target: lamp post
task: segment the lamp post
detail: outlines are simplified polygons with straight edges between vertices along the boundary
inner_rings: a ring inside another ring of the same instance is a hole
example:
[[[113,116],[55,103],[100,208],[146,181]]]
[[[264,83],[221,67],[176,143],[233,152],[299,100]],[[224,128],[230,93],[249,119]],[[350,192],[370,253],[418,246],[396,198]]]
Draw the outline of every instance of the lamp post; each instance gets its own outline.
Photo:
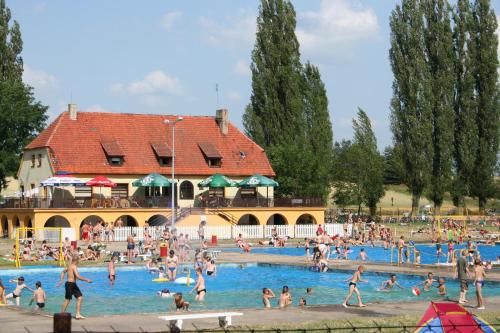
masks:
[[[172,166],[171,197],[171,224],[173,228],[175,224],[175,190],[174,186],[175,182],[175,124],[183,120],[183,117],[177,117],[177,119],[173,120],[172,121],[167,119],[163,121],[166,125],[171,124],[172,126]]]

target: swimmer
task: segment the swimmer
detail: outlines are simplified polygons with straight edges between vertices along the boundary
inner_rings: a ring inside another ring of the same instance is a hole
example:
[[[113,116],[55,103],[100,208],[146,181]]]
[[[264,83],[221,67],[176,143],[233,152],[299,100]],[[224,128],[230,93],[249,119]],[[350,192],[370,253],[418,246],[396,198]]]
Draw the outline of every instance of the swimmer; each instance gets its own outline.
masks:
[[[420,265],[421,261],[421,255],[419,250],[415,247],[414,248],[415,264],[418,265]]]
[[[271,306],[270,299],[276,297],[274,293],[271,289],[267,288],[263,288],[263,294],[262,298],[263,304],[265,308],[271,308]]]
[[[196,288],[197,294],[195,300],[200,302],[203,301],[206,294],[207,290],[206,291],[205,281],[202,274],[202,269],[198,267],[197,269],[196,267],[197,280],[195,285],[191,291],[190,290],[190,295]]]
[[[432,287],[434,282],[438,282],[433,278],[433,273],[431,272],[429,272],[426,279],[421,283],[416,286],[423,285],[424,287],[423,286],[424,291],[430,291],[431,287]]]
[[[171,293],[170,293],[169,289],[165,289],[167,288],[163,289],[162,290],[157,292],[157,296],[164,298],[170,298],[174,295]]]
[[[116,257],[113,255],[111,258],[110,262],[108,264],[108,278],[112,286],[113,285],[114,285],[116,277],[115,268],[115,263]]]
[[[29,303],[30,305],[35,301],[37,306],[37,310],[41,310],[45,307],[46,297],[45,291],[42,289],[42,285],[40,281],[37,281],[35,285],[36,286],[36,290],[34,292],[33,297]]]
[[[359,258],[360,260],[365,261],[369,258],[368,257],[364,249],[365,248],[361,248],[359,253],[357,259]]]
[[[313,293],[313,288],[308,287],[306,290],[307,295],[312,295]]]
[[[208,276],[212,276],[212,274],[215,278],[217,272],[217,268],[214,260],[209,257],[206,261],[206,273]]]
[[[358,306],[361,307],[366,307],[366,305],[362,303],[361,295],[358,288],[357,287],[357,283],[362,282],[369,282],[361,279],[361,275],[364,271],[364,267],[363,266],[359,266],[357,270],[355,272],[352,277],[344,281],[346,282],[350,281],[349,284],[349,291],[347,296],[342,305],[343,306],[347,308],[348,306],[348,302],[354,292],[355,293],[357,294],[358,302]]]
[[[438,280],[438,285],[437,287],[439,295],[445,297],[447,296],[447,291],[445,283],[446,282],[444,278],[442,277],[441,276]]]
[[[288,286],[283,286],[281,295],[280,296],[278,304],[280,308],[284,308],[290,306],[288,305],[292,304],[292,297],[289,291],[289,290]]]
[[[382,282],[380,289],[380,291],[390,291],[395,286],[399,287],[400,289],[404,289],[396,280],[397,278],[395,274],[390,275],[390,279]]]
[[[440,259],[443,254],[441,242],[441,240],[442,239],[438,238],[436,244],[436,253],[437,263],[440,263]]]
[[[16,305],[19,306],[20,304],[20,299],[22,292],[23,289],[26,288],[32,292],[36,291],[27,286],[24,282],[24,276],[23,278],[22,276],[17,279],[18,280],[14,279],[8,281],[12,283],[17,283],[15,290],[11,293],[5,296],[5,299],[14,298],[16,302]]]
[[[307,304],[306,300],[302,297],[299,299],[299,304],[297,305],[302,306],[306,306]]]
[[[174,297],[173,305],[174,304],[176,308],[176,311],[185,310],[185,311],[189,311],[189,302],[184,301],[182,293],[176,293]]]

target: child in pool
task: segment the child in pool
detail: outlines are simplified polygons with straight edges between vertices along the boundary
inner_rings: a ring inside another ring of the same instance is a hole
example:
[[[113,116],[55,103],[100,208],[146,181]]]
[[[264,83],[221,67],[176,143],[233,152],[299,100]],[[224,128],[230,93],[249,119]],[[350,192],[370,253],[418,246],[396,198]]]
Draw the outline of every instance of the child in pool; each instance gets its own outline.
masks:
[[[299,299],[299,304],[297,305],[302,306],[306,306],[307,304],[306,300],[302,297]]]
[[[397,281],[396,282],[397,278],[395,274],[391,274],[390,279],[383,282],[380,288],[380,291],[390,291],[395,286],[399,287],[400,289],[404,289]]]
[[[263,304],[265,308],[271,308],[270,298],[275,298],[275,294],[274,293],[271,289],[267,288],[263,288],[263,294],[262,298]]]
[[[11,293],[5,296],[5,299],[14,298],[16,301],[16,305],[19,306],[20,304],[20,299],[22,292],[23,289],[25,288],[31,291],[32,292],[34,292],[34,290],[28,287],[24,282],[24,277],[20,276],[17,280],[15,279],[8,282],[17,283],[15,290]]]
[[[433,278],[433,273],[431,272],[429,272],[427,276],[426,280],[425,280],[421,283],[418,285],[423,285],[424,287],[423,286],[424,291],[430,291],[430,289],[432,286],[434,282],[438,282],[434,279]]]
[[[214,260],[209,257],[206,261],[206,274],[209,276],[216,276],[217,268]]]
[[[37,310],[41,310],[45,307],[46,297],[45,291],[42,289],[42,285],[40,281],[37,281],[35,285],[36,286],[36,290],[34,292],[33,297],[30,302],[30,306],[34,300],[35,302],[36,300]]]
[[[357,258],[358,258],[363,261],[366,261],[368,258],[366,253],[364,249],[365,248],[361,248]]]
[[[421,261],[421,254],[419,250],[415,247],[414,249],[415,263],[416,265],[420,265]]]
[[[184,301],[182,293],[176,293],[174,297],[174,301],[173,304],[175,305],[176,309],[176,311],[185,310],[185,311],[189,311],[189,302]]]
[[[163,267],[159,267],[158,272],[158,277],[159,279],[163,279],[166,278]]]
[[[292,304],[292,297],[289,291],[289,290],[288,286],[283,286],[282,291],[282,292],[279,299],[279,303],[278,303],[280,308],[284,308],[290,306],[288,305]]]
[[[354,292],[355,293],[357,294],[358,302],[358,306],[361,307],[366,307],[366,305],[362,303],[361,295],[357,287],[357,283],[362,282],[367,282],[366,280],[362,280],[361,278],[361,274],[362,274],[364,270],[364,266],[359,266],[357,270],[355,272],[352,277],[344,281],[346,282],[350,281],[349,284],[349,291],[347,296],[342,305],[343,306],[347,308],[348,306],[348,302]]]
[[[439,295],[445,297],[447,296],[447,291],[445,283],[446,282],[444,278],[442,277],[441,276],[438,280],[438,287],[437,285]]]
[[[169,289],[163,288],[165,289],[161,289],[163,290],[157,292],[157,296],[164,298],[168,298],[172,297],[172,293],[170,293]]]

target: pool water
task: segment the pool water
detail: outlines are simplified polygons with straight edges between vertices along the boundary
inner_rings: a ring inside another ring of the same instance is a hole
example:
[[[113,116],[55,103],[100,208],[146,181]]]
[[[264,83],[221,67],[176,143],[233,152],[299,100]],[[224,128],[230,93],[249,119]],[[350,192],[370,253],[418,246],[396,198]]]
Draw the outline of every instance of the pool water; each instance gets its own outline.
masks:
[[[349,259],[356,260],[359,254],[360,249],[363,247],[368,257],[368,261],[387,262],[391,262],[391,249],[387,250],[380,246],[373,247],[365,245],[366,246],[350,246],[351,251],[348,256]],[[305,256],[305,249],[302,247],[299,248],[295,247],[275,248],[269,247],[255,247],[251,249],[251,253],[257,253],[294,256]],[[421,252],[421,264],[434,264],[437,262],[436,253],[436,244],[420,244],[415,246]],[[498,256],[500,256],[500,246],[492,246],[478,245],[482,260],[487,260],[496,261]],[[442,250],[444,254],[440,258],[440,262],[442,263],[446,262],[447,257],[447,245],[443,243]],[[337,255],[333,246],[330,259],[336,259]],[[393,262],[397,262],[397,249],[394,249],[393,256]],[[455,245],[454,250],[464,249],[464,245]],[[223,249],[229,251],[242,251],[238,249]],[[411,251],[410,258],[411,262],[413,262],[413,251]],[[309,252],[312,256],[312,247]]]
[[[84,268],[79,269],[82,276],[92,279],[94,283],[90,284],[80,281],[78,284],[84,295],[83,314],[93,316],[112,314],[143,313],[153,313],[173,311],[172,299],[156,297],[156,292],[166,287],[175,292],[182,292],[186,300],[191,303],[191,310],[250,308],[262,308],[262,287],[271,288],[279,298],[282,285],[288,285],[293,298],[293,303],[295,307],[300,297],[305,297],[308,305],[331,304],[340,304],[347,293],[347,279],[352,276],[352,272],[340,271],[332,271],[324,273],[313,272],[304,267],[258,264],[248,264],[241,267],[235,264],[222,264],[218,266],[217,276],[205,277],[208,292],[204,303],[196,303],[193,295],[188,294],[191,287],[169,283],[152,283],[153,276],[141,267],[118,267],[116,284],[112,287],[107,278],[106,267]],[[14,284],[6,282],[10,279],[23,275],[28,286],[33,287],[36,281],[41,281],[47,295],[46,312],[58,312],[64,298],[64,286],[56,288],[61,268],[38,267],[18,270],[0,270],[0,276],[10,293],[14,288]],[[377,291],[383,281],[389,278],[389,274],[382,274],[367,272],[362,276],[370,282],[360,283],[359,287],[365,302],[408,301],[417,299],[411,292],[411,287],[424,279],[410,275],[398,275],[398,281],[406,288],[402,290],[396,289],[390,292]],[[500,295],[500,283],[488,282],[483,289],[486,296]],[[418,300],[440,300],[436,287],[430,291],[422,293]],[[448,292],[454,299],[459,293],[457,282],[451,279],[447,284]],[[25,289],[21,298],[21,307],[27,307],[32,294]],[[305,296],[307,287],[313,287],[313,295]],[[74,313],[75,302],[73,301],[67,311]],[[276,307],[276,300],[271,304]],[[356,302],[354,297],[351,302]]]

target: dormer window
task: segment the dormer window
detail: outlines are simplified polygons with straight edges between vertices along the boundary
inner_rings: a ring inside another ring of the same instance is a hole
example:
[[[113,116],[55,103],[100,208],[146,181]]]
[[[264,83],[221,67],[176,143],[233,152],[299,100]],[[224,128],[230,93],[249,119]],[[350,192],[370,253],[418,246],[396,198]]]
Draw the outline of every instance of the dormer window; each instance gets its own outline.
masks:
[[[105,153],[108,160],[109,165],[114,166],[119,166],[123,165],[124,159],[124,153],[121,147],[117,141],[115,140],[104,140],[100,142],[103,148]]]
[[[154,142],[156,143],[151,143],[151,146],[154,152],[160,166],[163,167],[170,167],[172,164],[172,152],[169,146],[164,142]]]
[[[204,156],[208,166],[212,168],[218,168],[222,166],[222,157],[220,153],[218,151],[214,144],[210,143],[200,143],[198,144]]]

